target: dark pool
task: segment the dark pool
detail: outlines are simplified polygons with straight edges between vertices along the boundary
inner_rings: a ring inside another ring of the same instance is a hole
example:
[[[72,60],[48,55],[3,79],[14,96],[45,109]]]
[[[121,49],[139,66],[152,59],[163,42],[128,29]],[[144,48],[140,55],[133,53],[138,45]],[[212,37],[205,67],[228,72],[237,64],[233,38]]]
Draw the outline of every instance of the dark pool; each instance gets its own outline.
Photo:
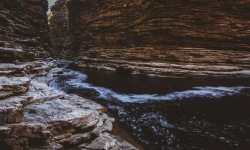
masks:
[[[142,143],[145,149],[153,150],[178,149],[209,149],[218,150],[243,149],[250,150],[250,79],[245,78],[233,79],[179,79],[157,78],[148,77],[140,75],[124,75],[113,72],[81,69],[80,71],[74,71],[69,69],[62,74],[54,78],[49,85],[69,93],[74,93],[86,98],[91,99],[109,108],[110,112],[115,116],[117,121],[121,123],[128,132],[135,136],[138,141]]]

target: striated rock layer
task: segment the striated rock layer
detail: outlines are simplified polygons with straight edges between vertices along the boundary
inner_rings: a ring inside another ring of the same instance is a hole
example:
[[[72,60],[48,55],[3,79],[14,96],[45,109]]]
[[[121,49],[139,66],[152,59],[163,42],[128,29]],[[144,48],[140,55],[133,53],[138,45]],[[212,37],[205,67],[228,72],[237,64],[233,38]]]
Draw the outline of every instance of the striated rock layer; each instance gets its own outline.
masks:
[[[56,62],[49,58],[43,59],[50,56],[46,50],[50,49],[48,34],[46,13],[47,7],[47,1],[43,0],[1,0],[0,4],[1,8],[0,13],[0,79],[0,149],[8,150],[12,149],[16,150],[23,149],[110,149],[114,150],[119,149],[136,149],[131,145],[118,137],[110,134],[113,126],[114,119],[107,116],[105,108],[95,102],[73,95],[69,95],[55,89],[48,87],[48,83],[55,74],[62,73],[64,69],[56,68]]]
[[[81,63],[94,68],[115,69],[123,68],[131,70],[136,73],[155,74],[165,76],[197,76],[229,76],[242,76],[249,75],[249,59],[250,47],[249,43],[250,37],[250,0],[244,0],[233,1],[223,0],[171,0],[167,1],[151,0],[123,0],[119,1],[113,0],[70,0],[61,7],[68,7],[69,27],[70,34],[69,51],[71,58],[75,56]],[[59,12],[66,12],[58,9]]]
[[[0,64],[0,70],[1,74],[0,79],[0,146],[4,149],[65,149],[69,148],[82,149],[136,149],[131,145],[118,137],[114,136],[109,133],[113,128],[112,123],[114,119],[109,117],[105,114],[106,109],[100,105],[92,101],[73,95],[69,95],[49,87],[47,84],[53,75],[63,71],[61,68],[55,68],[55,62],[51,61],[34,61],[36,62],[20,63],[21,64],[3,63]]]
[[[47,0],[1,0],[0,5],[1,10],[0,11],[0,50],[1,54],[0,58],[0,62],[4,62],[10,59],[18,60],[23,59],[20,61],[29,61],[37,57],[48,57],[48,52],[51,48],[51,44],[49,34],[49,30],[47,22],[47,17],[46,12],[48,8]],[[17,55],[23,55],[21,56],[15,56]],[[25,58],[22,56],[26,56]]]
[[[52,44],[53,50],[52,55],[56,58],[62,58],[63,55],[64,57],[66,53],[65,53],[68,48],[69,50],[69,26],[68,9],[66,3],[67,5],[67,0],[60,0],[56,2],[56,4],[51,7],[51,17],[49,17],[49,25],[51,32],[52,38]]]
[[[250,24],[249,20],[250,6],[250,1],[248,0],[233,1],[221,0],[202,0],[172,0],[168,1],[150,0],[121,0],[123,1],[107,0],[102,1],[98,0],[71,0],[68,5],[69,9],[70,31],[80,35],[75,37],[77,39],[82,38],[77,45],[86,49],[94,47],[109,47],[113,48],[116,47],[120,48],[124,47],[157,46],[167,46],[171,45],[175,46],[200,47],[226,49],[249,49],[249,45],[250,33],[249,28]]]

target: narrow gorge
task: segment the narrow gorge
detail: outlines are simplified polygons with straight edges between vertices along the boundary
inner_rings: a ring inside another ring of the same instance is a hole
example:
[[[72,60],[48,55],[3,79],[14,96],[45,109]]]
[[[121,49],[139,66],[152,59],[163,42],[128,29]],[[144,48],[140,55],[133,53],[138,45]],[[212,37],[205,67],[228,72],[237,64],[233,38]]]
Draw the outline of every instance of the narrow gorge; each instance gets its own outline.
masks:
[[[6,150],[33,149],[53,149],[57,150],[76,149],[131,150],[135,149],[156,150],[217,149],[224,150],[248,150],[250,146],[250,0],[129,0],[0,0],[0,11],[0,149]]]
[[[137,149],[120,138],[111,134],[113,118],[109,117],[106,113],[106,108],[90,100],[74,95],[69,95],[61,91],[49,87],[48,82],[52,79],[54,75],[62,73],[63,69],[57,67],[57,62],[49,56],[52,51],[50,33],[47,17],[48,4],[47,0],[1,0],[0,5],[0,99],[0,149],[5,150],[38,149],[102,149]]]
[[[82,67],[95,68],[107,70],[126,70],[138,74],[146,74],[154,76],[193,77],[235,77],[249,75],[249,71],[250,55],[249,57],[250,23],[249,17],[250,9],[250,4],[249,0],[232,1],[224,0],[170,0],[166,1],[154,0],[123,0],[119,1],[109,0],[73,0],[69,1],[63,0],[51,8],[54,15],[51,20],[52,41],[55,50],[61,54],[62,45],[65,45],[65,52],[64,56],[69,56],[73,60],[77,60]]]

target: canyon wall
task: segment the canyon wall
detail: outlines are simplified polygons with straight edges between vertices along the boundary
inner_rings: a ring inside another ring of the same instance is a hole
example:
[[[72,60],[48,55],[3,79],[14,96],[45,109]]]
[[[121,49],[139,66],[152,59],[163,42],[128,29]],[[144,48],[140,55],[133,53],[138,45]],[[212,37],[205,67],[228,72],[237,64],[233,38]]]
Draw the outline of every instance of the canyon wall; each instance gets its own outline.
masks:
[[[69,37],[69,42],[68,49],[69,55],[72,59],[77,60],[85,67],[113,70],[131,70],[131,72],[164,76],[225,76],[238,75],[242,76],[249,75],[249,66],[250,62],[249,58],[250,22],[250,0],[241,0],[237,1],[231,0],[170,0],[166,1],[160,0],[90,0],[71,0],[64,4],[68,9],[69,25],[68,23]]]
[[[48,8],[48,4],[47,0],[1,0],[0,3],[0,93],[0,149],[8,150],[29,149],[122,149],[136,149],[130,144],[116,136],[110,134],[113,127],[111,123],[115,120],[106,114],[106,108],[94,102],[75,95],[69,95],[63,92],[48,86],[49,82],[53,79],[53,76],[64,72],[64,68],[57,68],[57,62],[52,59],[49,54],[51,50],[49,31],[46,12]]]
[[[2,56],[1,54],[0,58],[0,62],[8,61],[11,59],[15,60],[16,59],[23,61],[31,60],[35,58],[42,57],[49,57],[48,52],[51,51],[51,45],[48,26],[47,21],[47,16],[45,12],[48,10],[48,6],[47,1],[37,0],[19,0],[21,1],[13,0],[2,0],[0,3],[1,10],[0,11],[0,44]],[[22,56],[26,56],[23,59]],[[18,56],[17,51],[19,51]]]
[[[125,47],[166,46],[184,46],[226,49],[249,50],[250,31],[249,30],[250,24],[249,20],[250,4],[249,0],[242,0],[238,1],[230,0],[171,0],[166,1],[160,0],[122,0],[118,1],[112,0],[71,0],[68,5],[70,14],[70,31],[74,33],[76,45],[82,50],[87,50],[94,47],[121,48]]]
[[[54,4],[51,8],[51,16],[49,19],[49,24],[51,32],[52,38],[51,37],[52,41],[53,50],[52,55],[56,58],[62,58],[63,55],[64,57],[66,53],[69,48],[69,33],[70,35],[69,28],[69,20],[68,15],[67,0],[58,0],[60,1],[56,1],[55,6]]]

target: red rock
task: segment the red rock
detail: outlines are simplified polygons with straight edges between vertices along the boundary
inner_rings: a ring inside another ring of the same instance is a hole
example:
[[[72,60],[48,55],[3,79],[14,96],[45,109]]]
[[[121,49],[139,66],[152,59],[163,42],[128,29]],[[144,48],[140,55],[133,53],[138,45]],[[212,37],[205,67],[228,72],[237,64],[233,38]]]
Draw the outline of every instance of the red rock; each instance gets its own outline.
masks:
[[[55,12],[65,18],[67,13],[69,25],[65,26],[69,32],[65,37],[69,36],[66,57],[79,61],[81,65],[86,67],[113,70],[119,70],[124,67],[133,73],[139,73],[151,75],[178,77],[200,77],[219,76],[228,77],[249,76],[250,34],[250,20],[249,16],[250,10],[250,2],[247,0],[231,1],[223,0],[194,0],[190,1],[176,0],[165,1],[153,0],[144,1],[140,0],[133,0],[129,1],[125,0],[118,1],[114,0],[71,0],[55,6]],[[236,67],[236,70],[227,70]],[[59,28],[60,24],[56,24],[54,24]],[[66,4],[68,9],[66,11]]]

